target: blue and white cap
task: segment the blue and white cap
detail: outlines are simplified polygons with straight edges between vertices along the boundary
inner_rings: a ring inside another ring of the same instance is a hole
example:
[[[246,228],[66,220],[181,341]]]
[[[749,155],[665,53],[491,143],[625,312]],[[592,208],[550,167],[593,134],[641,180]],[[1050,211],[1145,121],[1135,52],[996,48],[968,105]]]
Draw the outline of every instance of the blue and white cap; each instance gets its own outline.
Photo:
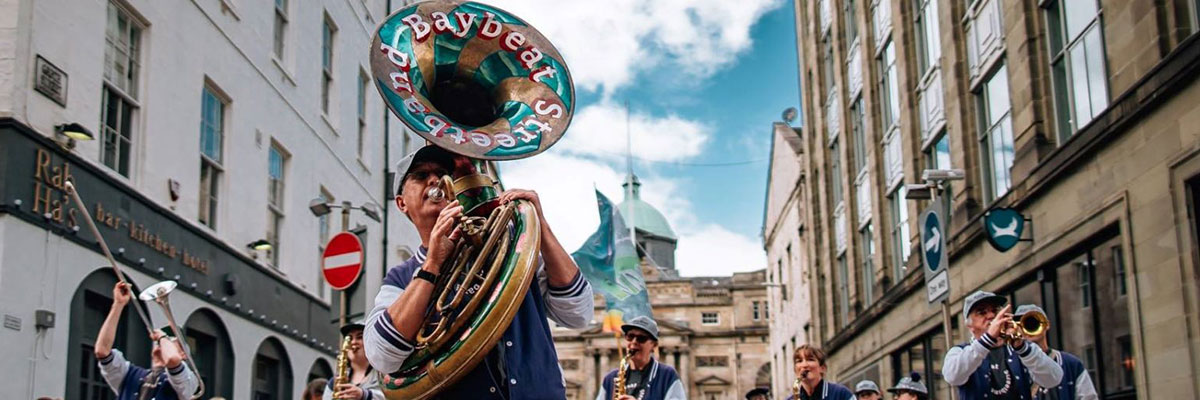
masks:
[[[1001,306],[1007,303],[1007,298],[994,293],[980,290],[972,293],[965,298],[963,312],[963,319],[966,320],[969,316],[972,309],[978,304],[982,302],[986,304],[995,304]]]
[[[879,395],[880,391],[878,385],[874,381],[870,380],[862,380],[856,384],[854,392],[856,395],[865,392],[873,392]]]
[[[1013,311],[1013,316],[1020,316],[1030,312],[1037,312],[1043,315],[1047,315],[1045,311],[1039,306],[1032,304],[1026,304],[1018,307],[1014,313]]]
[[[928,391],[925,385],[921,382],[921,378],[920,374],[916,372],[912,372],[910,377],[905,377],[900,380],[895,387],[888,389],[888,392],[893,393],[899,393],[902,391],[909,391],[918,393],[924,395],[928,395]]]

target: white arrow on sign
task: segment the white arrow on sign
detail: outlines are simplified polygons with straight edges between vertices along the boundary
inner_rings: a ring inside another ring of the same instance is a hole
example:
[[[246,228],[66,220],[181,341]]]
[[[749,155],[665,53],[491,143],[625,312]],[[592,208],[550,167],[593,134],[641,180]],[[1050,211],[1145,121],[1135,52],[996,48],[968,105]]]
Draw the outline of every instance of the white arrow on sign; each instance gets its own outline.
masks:
[[[930,228],[931,237],[925,242],[924,246],[926,251],[933,251],[939,247],[940,239],[940,233],[936,226]]]

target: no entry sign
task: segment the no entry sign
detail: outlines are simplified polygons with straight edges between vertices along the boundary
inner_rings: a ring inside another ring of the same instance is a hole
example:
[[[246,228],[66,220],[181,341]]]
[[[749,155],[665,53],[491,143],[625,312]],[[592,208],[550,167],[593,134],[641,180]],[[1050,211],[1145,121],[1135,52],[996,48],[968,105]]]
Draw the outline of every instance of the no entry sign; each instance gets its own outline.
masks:
[[[327,244],[322,255],[322,262],[323,276],[332,288],[338,290],[343,290],[352,285],[357,279],[362,269],[363,251],[361,242],[356,235],[346,232],[341,232],[331,238]]]

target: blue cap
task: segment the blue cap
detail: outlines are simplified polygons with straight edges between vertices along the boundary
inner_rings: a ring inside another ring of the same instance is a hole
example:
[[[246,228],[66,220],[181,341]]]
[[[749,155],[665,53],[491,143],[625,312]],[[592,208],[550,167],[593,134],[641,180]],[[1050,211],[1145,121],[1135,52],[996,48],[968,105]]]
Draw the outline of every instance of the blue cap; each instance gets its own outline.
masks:
[[[877,394],[881,392],[878,386],[874,381],[870,380],[862,380],[855,385],[855,390],[854,392],[856,395],[865,392],[873,392]]]
[[[645,316],[637,316],[628,321],[621,326],[622,333],[627,333],[633,327],[648,332],[653,340],[658,341],[659,339],[659,331],[657,323],[652,318]]]
[[[925,385],[921,382],[921,378],[920,374],[916,372],[912,372],[910,377],[905,377],[899,381],[895,387],[888,389],[888,392],[893,393],[898,393],[902,391],[910,391],[926,395],[928,395],[928,391]]]

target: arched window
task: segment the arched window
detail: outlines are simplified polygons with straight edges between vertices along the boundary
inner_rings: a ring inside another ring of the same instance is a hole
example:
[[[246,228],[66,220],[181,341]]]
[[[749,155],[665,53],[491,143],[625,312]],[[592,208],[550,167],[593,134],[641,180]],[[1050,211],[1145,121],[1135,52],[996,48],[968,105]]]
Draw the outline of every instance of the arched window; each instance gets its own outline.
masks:
[[[101,375],[94,351],[97,334],[111,307],[112,301],[112,290],[118,280],[111,269],[105,268],[94,271],[85,278],[75,292],[71,300],[69,338],[67,354],[68,366],[66,370],[66,397],[74,399],[111,399],[115,395]],[[121,350],[127,360],[137,365],[149,367],[151,343],[145,326],[131,305],[127,305],[120,320],[112,348]],[[132,291],[136,295],[140,291],[135,285]]]
[[[311,382],[316,379],[328,379],[333,376],[333,371],[328,361],[322,358],[317,358],[310,368],[307,377],[306,382]]]
[[[283,345],[277,339],[269,337],[262,342],[257,350],[252,368],[253,375],[251,392],[253,400],[276,400],[293,398],[292,393],[292,376],[291,365]]]
[[[217,314],[208,309],[201,308],[190,315],[182,328],[186,337],[198,373],[206,385],[206,397],[220,396],[227,398],[232,398],[233,386],[234,356],[230,339],[227,331]]]

